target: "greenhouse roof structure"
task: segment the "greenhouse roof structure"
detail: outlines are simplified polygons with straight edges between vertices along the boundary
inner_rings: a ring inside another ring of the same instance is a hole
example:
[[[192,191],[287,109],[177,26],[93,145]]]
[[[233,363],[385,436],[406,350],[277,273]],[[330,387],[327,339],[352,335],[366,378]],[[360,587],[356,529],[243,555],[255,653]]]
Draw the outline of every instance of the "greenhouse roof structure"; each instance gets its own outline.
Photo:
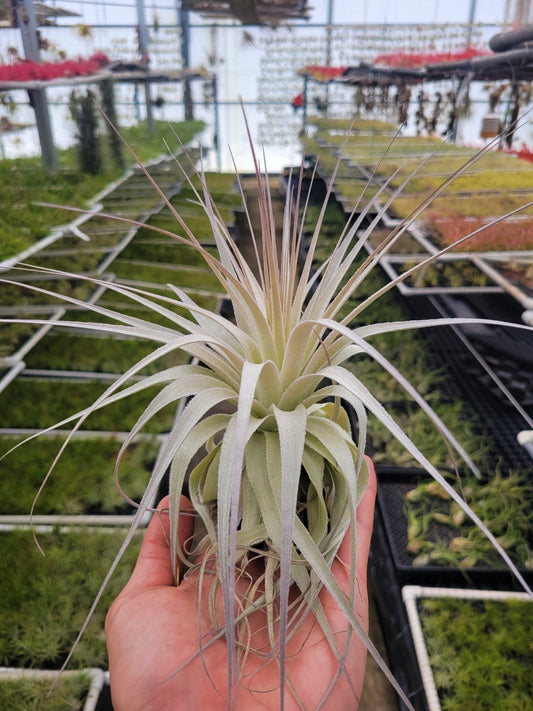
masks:
[[[194,11],[206,16],[221,18],[234,18],[246,25],[276,25],[289,20],[302,19],[308,19],[309,8],[307,0],[184,0],[183,9]]]
[[[33,5],[37,24],[41,26],[44,25],[51,25],[55,24],[58,17],[80,17],[80,13],[54,5],[48,5],[42,2],[34,2]],[[13,5],[11,0],[0,0],[0,27],[8,27],[15,26]]]

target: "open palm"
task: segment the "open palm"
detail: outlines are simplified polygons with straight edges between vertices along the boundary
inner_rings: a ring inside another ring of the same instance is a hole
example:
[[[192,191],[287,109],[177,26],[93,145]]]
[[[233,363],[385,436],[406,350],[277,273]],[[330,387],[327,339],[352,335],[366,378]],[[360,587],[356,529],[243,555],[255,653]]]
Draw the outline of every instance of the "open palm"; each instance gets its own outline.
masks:
[[[200,617],[198,613],[198,576],[191,571],[177,588],[173,583],[168,542],[168,517],[163,511],[168,502],[165,498],[158,506],[162,513],[154,516],[147,530],[135,569],[129,581],[108,612],[106,627],[112,697],[115,711],[174,711],[193,708],[211,711],[226,711],[228,690],[227,669],[227,647],[223,636],[208,645],[212,628],[207,592],[210,581],[206,580]],[[318,708],[338,670],[338,662],[314,616],[309,613],[287,646],[286,674],[290,684],[286,684],[285,711]],[[250,653],[244,662],[234,697],[233,708],[250,711],[279,708],[279,666],[275,660],[265,661],[264,655]],[[355,612],[366,628],[368,615],[366,573],[376,486],[373,468],[369,461],[370,477],[366,492],[358,508],[357,531],[357,569],[358,591]],[[338,711],[355,708],[363,683],[366,655],[365,645],[353,633],[346,663],[346,673],[342,673],[321,709]],[[347,625],[345,617],[326,591],[321,591],[321,601],[340,650],[344,647]],[[344,561],[350,562],[349,535],[340,548],[332,569],[339,584],[349,594],[349,578]],[[265,614],[258,610],[250,619],[254,648],[269,644],[264,628]],[[192,519],[182,516],[180,520],[179,540],[186,541],[192,533]],[[199,655],[199,624],[201,625],[205,648]],[[223,621],[223,608],[220,600],[220,617]]]

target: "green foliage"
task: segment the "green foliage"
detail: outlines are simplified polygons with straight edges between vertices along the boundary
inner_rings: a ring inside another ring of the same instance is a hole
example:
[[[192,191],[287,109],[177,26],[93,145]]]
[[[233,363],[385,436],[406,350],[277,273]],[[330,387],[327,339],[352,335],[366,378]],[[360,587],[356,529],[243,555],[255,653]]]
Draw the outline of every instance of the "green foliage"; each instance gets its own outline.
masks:
[[[132,305],[131,301],[125,296],[111,293],[102,297],[99,301],[99,305],[108,308],[118,308],[122,312],[130,316],[146,319],[149,316],[152,323],[157,323],[169,327],[169,319],[165,316],[155,313],[152,315],[147,308],[139,307]],[[210,295],[195,294],[195,302],[201,307],[212,311],[216,310],[218,298]],[[94,315],[88,311],[73,311],[68,314],[69,319],[82,322],[94,322]],[[153,291],[168,296],[172,295],[170,290],[165,286],[156,286]],[[113,319],[103,316],[97,320],[102,323],[117,323]],[[185,308],[177,307],[174,312],[185,316]],[[179,330],[178,326],[175,330]]]
[[[205,182],[210,193],[214,198],[217,206],[229,206],[237,208],[242,208],[242,198],[234,174],[230,173],[224,173],[208,172],[204,174]],[[192,197],[192,187],[202,193],[202,182],[199,176],[193,175],[191,179],[191,186],[185,186],[179,195]]]
[[[216,294],[224,295],[219,282],[209,269],[202,267],[177,266],[173,264],[165,264],[145,263],[137,261],[131,261],[124,259],[117,259],[112,266],[119,282],[127,280],[146,282],[154,284],[165,284],[170,283],[184,290],[196,289],[200,291],[210,291]]]
[[[125,161],[123,151],[123,145],[122,141],[117,133],[118,125],[114,93],[114,84],[110,77],[100,82],[100,92],[102,105],[102,109],[106,118],[105,124],[110,152],[114,163],[118,168],[123,169],[125,165]]]
[[[466,708],[476,711],[497,711],[510,710],[531,711],[533,707],[533,646],[531,636],[533,624],[533,604],[529,601],[474,601],[446,599],[422,599],[421,619],[428,652],[443,711],[462,711]]]
[[[95,175],[99,173],[102,166],[101,151],[98,136],[98,119],[95,95],[89,88],[84,95],[73,91],[70,96],[69,105],[71,116],[77,127],[76,137],[78,141],[80,171]]]
[[[106,174],[89,175],[77,170],[76,153],[74,149],[57,152],[61,167],[57,172],[51,173],[43,166],[40,158],[24,158],[0,161],[0,259],[16,254],[48,234],[52,227],[72,220],[71,214],[54,208],[35,207],[35,201],[83,207],[98,192],[121,174],[121,169],[116,166],[110,168]],[[177,123],[155,122],[156,130],[152,135],[143,123],[121,130],[122,134],[142,161],[146,161],[167,151],[164,140],[171,147],[177,146],[176,133],[186,145],[203,126],[202,122],[194,121]],[[128,152],[127,162],[130,166],[135,161]]]
[[[425,479],[406,495],[406,515],[408,522],[408,551],[415,555],[413,565],[456,565],[462,567],[486,566],[501,567],[501,560],[489,541],[442,488],[433,481]],[[487,481],[481,482],[472,476],[462,476],[459,482],[450,477],[450,483],[462,494],[475,513],[487,524],[500,543],[518,565],[524,568],[533,568],[533,552],[530,546],[529,538],[533,517],[533,486],[514,471],[505,476],[495,471]]]
[[[360,131],[366,133],[371,132],[382,133],[394,133],[397,129],[396,125],[379,120],[357,119],[336,119],[313,116],[308,119],[309,123],[315,126],[325,132],[342,132],[344,135],[347,131],[356,134]]]
[[[319,154],[319,165],[326,174],[331,174],[340,150],[345,160],[342,170],[335,187],[352,206],[361,189],[358,184],[364,176],[359,167],[366,169],[366,175],[375,173],[378,183],[389,180],[389,188],[382,198],[383,203],[394,188],[398,188],[416,171],[393,202],[390,210],[400,218],[406,217],[419,207],[422,200],[439,187],[477,153],[473,148],[444,143],[433,137],[397,136],[391,145],[391,137],[377,133],[363,134],[354,131],[348,138],[343,134],[319,130],[314,140],[309,141],[309,152]],[[499,216],[522,206],[528,199],[526,193],[533,188],[533,175],[529,163],[492,149],[454,180],[432,203],[431,210],[442,217],[476,217]],[[430,227],[431,219],[426,211],[425,222]],[[531,214],[533,210],[529,208],[522,214]]]
[[[88,528],[69,532],[56,530],[38,537],[46,556],[38,550],[30,530],[19,530],[0,534],[0,558],[2,569],[0,577],[0,666],[15,666],[31,668],[59,668],[65,659],[82,625],[103,580],[124,538],[121,532],[104,532]],[[105,667],[107,658],[103,628],[106,611],[128,579],[138,553],[140,537],[136,536],[134,545],[129,548],[111,580],[82,640],[75,651],[71,668]]]
[[[82,672],[75,675],[62,676],[51,692],[51,682],[47,680],[24,679],[0,682],[0,708],[4,711],[82,711],[86,696],[91,684],[90,676]]]
[[[151,132],[147,130],[146,122],[141,122],[124,130],[121,129],[121,134],[130,147],[142,162],[161,154],[168,154],[168,149],[176,151],[180,150],[178,139],[186,146],[196,134],[204,128],[204,122],[194,120],[181,122],[154,121],[155,132]]]
[[[405,401],[397,405],[389,403],[388,409],[405,434],[416,444],[434,466],[452,468],[458,465],[458,458],[450,449],[446,440],[424,412],[413,403]],[[460,401],[448,402],[440,398],[438,389],[428,398],[434,410],[451,431],[455,433],[460,443],[481,470],[487,471],[489,467],[487,456],[487,443],[476,428],[476,422],[466,414],[465,407]],[[373,449],[373,458],[375,462],[407,467],[416,465],[416,460],[388,431],[377,418],[371,417],[369,421],[369,428]],[[388,389],[389,396],[394,393],[392,380],[385,375],[378,379],[379,385]]]
[[[104,390],[106,386],[99,382],[63,382],[44,380],[24,380],[16,379],[0,395],[0,427],[31,428],[42,429],[49,427],[79,411],[89,407]],[[93,413],[84,424],[84,429],[111,431],[129,431],[133,426],[137,418],[155,395],[152,388],[107,406]],[[170,405],[149,425],[147,431],[152,432],[168,431],[172,423],[174,406]],[[43,407],[36,408],[34,403],[44,403]]]
[[[61,241],[61,248],[72,251],[65,253],[57,254],[57,244],[53,244],[47,249],[40,250],[37,254],[31,256],[31,260],[32,266],[36,266],[48,268],[52,265],[54,269],[75,274],[78,273],[90,273],[94,271],[101,260],[102,256],[101,252],[97,249],[92,247],[87,249],[79,248],[79,239],[75,246],[69,238],[63,238]]]
[[[75,370],[89,372],[122,373],[153,350],[152,344],[148,341],[128,339],[120,339],[102,336],[95,338],[87,335],[66,333],[47,334],[25,357],[26,366],[30,369]],[[185,360],[181,351],[160,360],[145,370],[144,374],[152,373],[161,368],[162,364],[175,365]]]
[[[178,265],[199,266],[205,266],[205,258],[191,247],[184,245],[179,245],[169,239],[162,238],[148,228],[141,228],[138,233],[137,237],[122,251],[121,255],[123,259],[141,260],[159,262]],[[208,252],[213,253],[213,248]]]
[[[437,264],[433,263],[416,272],[406,279],[405,283],[409,286],[420,287],[453,287],[458,288],[471,286],[482,287],[493,284],[486,275],[475,265],[465,261],[456,263],[452,262],[441,262]],[[402,273],[415,266],[416,262],[405,262],[399,271]]]
[[[37,327],[33,325],[20,323],[14,323],[10,324],[0,324],[0,357],[8,356],[27,340],[36,329],[37,331]]]
[[[96,288],[94,284],[84,280],[56,278],[51,280],[32,280],[32,286],[47,289],[54,293],[49,295],[26,289],[22,284],[18,283],[11,285],[7,284],[3,284],[0,293],[0,304],[10,306],[16,304],[20,314],[24,312],[24,305],[32,306],[49,304],[56,307],[60,305],[60,297],[53,294],[62,294],[83,300],[88,300],[94,292]],[[54,309],[50,308],[50,312]]]
[[[115,487],[112,474],[116,456],[122,442],[111,439],[93,439],[75,438],[69,445],[54,470],[40,496],[35,510],[37,514],[130,513],[129,504],[125,503]],[[29,514],[34,499],[45,475],[63,443],[64,439],[44,437],[26,443],[9,454],[0,464],[0,514],[23,515]],[[120,468],[120,484],[129,497],[138,501],[144,492],[157,452],[157,441],[140,441],[127,450]],[[0,443],[0,456],[21,441],[13,438],[1,438]]]

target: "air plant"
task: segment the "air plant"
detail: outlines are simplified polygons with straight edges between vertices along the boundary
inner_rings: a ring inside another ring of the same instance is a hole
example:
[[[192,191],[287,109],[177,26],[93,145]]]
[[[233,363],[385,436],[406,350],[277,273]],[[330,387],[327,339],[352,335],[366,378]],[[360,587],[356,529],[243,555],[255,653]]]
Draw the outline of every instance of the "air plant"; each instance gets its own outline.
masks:
[[[367,483],[368,469],[364,458],[368,411],[382,423],[484,532],[527,591],[527,584],[495,537],[427,459],[357,375],[357,358],[372,358],[395,379],[427,415],[471,468],[476,468],[445,425],[417,391],[371,342],[374,335],[453,323],[470,323],[476,319],[447,319],[358,324],[358,318],[370,304],[427,263],[422,262],[370,295],[357,300],[357,293],[380,259],[438,192],[433,193],[367,257],[363,247],[403,184],[384,203],[365,208],[351,219],[317,271],[312,263],[330,193],[329,189],[301,262],[304,237],[299,211],[305,213],[308,199],[303,192],[303,168],[291,183],[278,244],[268,180],[254,155],[259,192],[260,234],[250,223],[257,270],[247,263],[218,211],[201,169],[190,182],[197,202],[209,219],[218,255],[206,249],[169,201],[167,205],[179,225],[179,235],[154,226],[155,232],[192,247],[204,260],[232,302],[233,321],[199,306],[177,285],[169,285],[173,296],[105,281],[108,289],[154,313],[155,321],[94,304],[83,304],[70,296],[58,297],[115,323],[62,321],[59,325],[145,338],[155,343],[154,349],[115,381],[92,405],[60,423],[75,422],[71,437],[94,411],[155,385],[159,390],[130,432],[116,460],[117,472],[124,452],[150,420],[171,403],[177,406],[177,416],[156,462],[129,534],[117,556],[118,562],[168,470],[170,494],[170,553],[177,583],[180,571],[194,566],[197,553],[207,551],[215,555],[217,575],[212,576],[213,594],[221,590],[224,603],[224,621],[214,618],[212,640],[224,637],[228,648],[228,709],[232,708],[241,654],[248,652],[247,619],[258,607],[265,609],[271,656],[279,662],[280,709],[284,707],[286,688],[290,688],[284,652],[303,615],[313,613],[338,661],[338,671],[332,683],[344,672],[346,652],[338,649],[317,593],[325,587],[344,614],[351,629],[361,637],[409,708],[413,708],[385,665],[354,612],[357,583],[353,569],[350,596],[344,594],[330,570],[338,549],[348,530],[354,555],[358,504]],[[182,550],[177,537],[181,492],[188,493],[197,517],[193,549]],[[136,375],[168,354],[181,350],[191,356],[191,363],[165,368],[137,382]],[[262,570],[260,584],[251,580],[249,591],[239,592],[239,613],[235,613],[236,580],[244,578],[251,561]],[[28,283],[27,288],[45,296],[46,290]],[[355,413],[357,428],[351,426],[349,411]],[[211,641],[198,641],[203,650]],[[166,197],[152,180],[162,199]]]

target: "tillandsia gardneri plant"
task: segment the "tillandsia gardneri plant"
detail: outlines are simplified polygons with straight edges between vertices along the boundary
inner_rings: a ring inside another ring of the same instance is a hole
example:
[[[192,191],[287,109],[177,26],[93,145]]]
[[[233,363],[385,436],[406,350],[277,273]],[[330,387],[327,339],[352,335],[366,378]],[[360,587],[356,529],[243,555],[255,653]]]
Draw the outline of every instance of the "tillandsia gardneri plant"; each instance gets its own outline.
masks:
[[[267,180],[256,161],[261,221],[260,232],[250,223],[257,265],[255,270],[246,262],[212,199],[201,171],[196,174],[196,199],[208,216],[219,255],[215,256],[204,247],[167,200],[183,234],[178,235],[154,227],[156,232],[193,247],[203,258],[233,303],[233,321],[199,307],[178,285],[170,285],[173,297],[109,281],[101,284],[158,316],[157,323],[95,304],[84,304],[69,296],[58,297],[114,323],[61,321],[59,325],[150,339],[155,349],[118,378],[91,407],[58,424],[75,423],[69,440],[93,411],[154,385],[161,388],[128,435],[116,462],[116,474],[124,452],[148,422],[169,404],[177,405],[177,416],[157,460],[129,533],[103,586],[108,580],[166,474],[170,470],[170,546],[176,581],[206,550],[215,556],[217,574],[212,577],[212,594],[223,593],[224,620],[214,618],[211,640],[199,639],[199,655],[215,639],[225,638],[228,651],[228,709],[239,680],[239,661],[249,650],[247,619],[259,606],[264,610],[271,649],[261,652],[279,663],[280,709],[291,682],[286,673],[285,648],[304,614],[313,613],[338,661],[337,679],[344,671],[346,652],[338,648],[317,594],[325,587],[344,614],[351,629],[362,638],[410,709],[411,705],[385,666],[353,610],[357,587],[354,568],[351,572],[351,596],[343,593],[330,569],[348,529],[355,560],[357,508],[369,475],[364,457],[368,411],[378,418],[484,532],[527,591],[529,587],[495,537],[405,434],[378,400],[345,364],[368,355],[397,380],[473,470],[475,465],[416,389],[371,344],[372,336],[393,331],[472,322],[476,319],[445,319],[357,325],[357,318],[372,301],[436,257],[432,256],[346,311],[346,307],[383,255],[438,193],[433,193],[366,258],[362,248],[401,186],[387,199],[384,185],[376,195],[383,203],[372,216],[368,207],[349,221],[328,257],[316,272],[312,263],[329,195],[329,189],[302,262],[303,233],[297,211],[307,207],[302,188],[303,168],[287,198],[279,244]],[[179,546],[180,494],[186,489],[197,516],[193,545],[186,551]],[[139,381],[135,376],[176,349],[190,354],[191,363],[165,368]],[[252,560],[261,577],[238,594],[236,580],[243,580]],[[358,427],[352,431],[347,408],[354,411]],[[29,290],[51,294],[40,287],[28,285]],[[158,325],[166,317],[169,326]]]

